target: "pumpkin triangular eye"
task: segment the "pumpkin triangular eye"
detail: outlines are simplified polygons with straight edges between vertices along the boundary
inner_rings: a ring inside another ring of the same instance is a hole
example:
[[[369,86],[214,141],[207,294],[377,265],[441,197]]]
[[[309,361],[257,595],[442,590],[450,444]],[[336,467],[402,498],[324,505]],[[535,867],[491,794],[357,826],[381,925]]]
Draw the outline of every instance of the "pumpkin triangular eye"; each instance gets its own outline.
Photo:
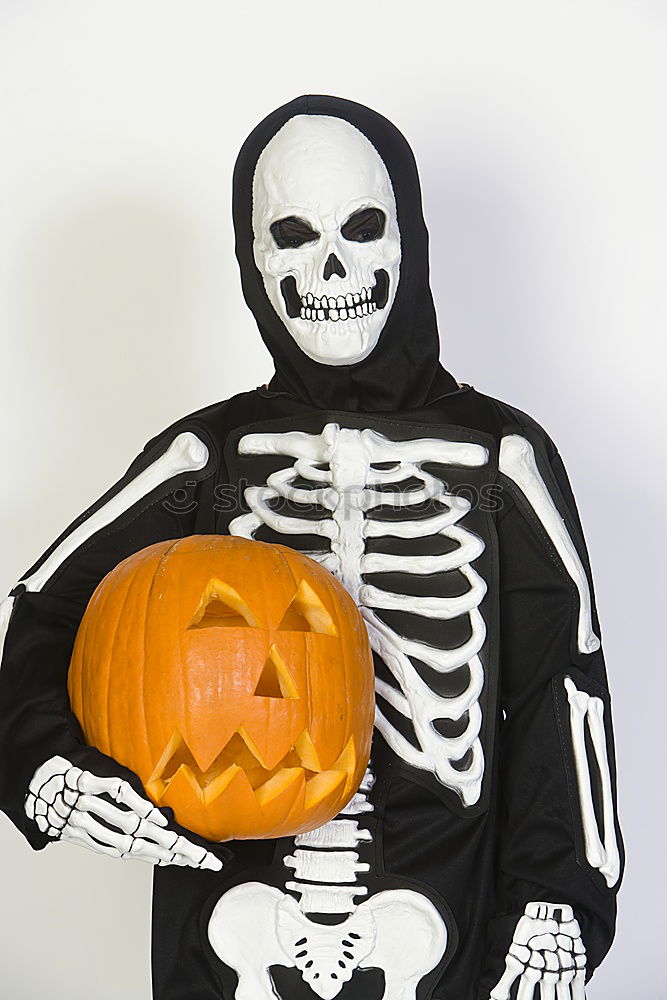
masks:
[[[237,592],[230,586],[217,579],[213,579],[208,582],[197,608],[188,627],[189,629],[200,628],[225,627],[257,627],[258,623],[255,617]]]
[[[308,632],[313,631],[311,624],[298,608],[292,603],[286,611],[279,625],[279,630],[300,631]]]
[[[282,658],[274,645],[272,645],[254,693],[254,696],[283,699],[299,699],[298,690]]]
[[[285,612],[279,625],[278,630],[315,632],[332,636],[337,636],[337,629],[330,614],[311,586],[305,580],[300,583],[296,593]]]

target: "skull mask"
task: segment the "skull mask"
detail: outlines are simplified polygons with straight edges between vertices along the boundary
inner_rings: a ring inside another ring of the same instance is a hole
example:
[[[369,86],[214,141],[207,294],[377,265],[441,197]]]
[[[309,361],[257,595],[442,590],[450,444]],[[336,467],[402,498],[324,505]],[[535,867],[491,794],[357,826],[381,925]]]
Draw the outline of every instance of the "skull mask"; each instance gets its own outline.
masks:
[[[366,358],[376,345],[394,299],[399,277],[401,246],[394,192],[387,169],[371,142],[349,122],[335,117],[299,115],[289,120],[265,147],[258,161],[253,180],[253,204],[254,260],[261,274],[269,300],[299,348],[316,362],[336,366],[354,364]]]

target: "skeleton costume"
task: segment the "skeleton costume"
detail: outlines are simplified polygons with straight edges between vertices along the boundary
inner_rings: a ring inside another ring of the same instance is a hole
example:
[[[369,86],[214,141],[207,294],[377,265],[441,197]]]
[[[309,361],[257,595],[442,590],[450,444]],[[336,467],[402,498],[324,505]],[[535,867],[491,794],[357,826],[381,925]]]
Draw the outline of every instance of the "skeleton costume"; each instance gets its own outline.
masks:
[[[152,440],[118,484],[74,522],[25,576],[2,605],[3,665],[0,677],[1,806],[35,849],[64,838],[117,857],[142,857],[155,864],[153,924],[154,996],[160,1000],[380,1000],[583,1000],[585,982],[611,947],[623,860],[615,807],[615,771],[609,699],[587,554],[562,460],[546,433],[527,415],[454,380],[440,365],[436,321],[428,281],[428,256],[417,169],[406,141],[389,122],[366,108],[340,99],[310,96],[298,99],[269,115],[251,134],[239,155],[234,178],[234,222],[244,293],[276,365],[270,384],[190,415]],[[76,630],[94,586],[124,557],[160,539],[218,532],[287,544],[310,554],[341,579],[362,610],[374,653],[378,712],[371,764],[356,795],[336,820],[293,839],[209,845],[175,825],[170,811],[151,807],[136,776],[87,746],[69,709],[65,678]]]

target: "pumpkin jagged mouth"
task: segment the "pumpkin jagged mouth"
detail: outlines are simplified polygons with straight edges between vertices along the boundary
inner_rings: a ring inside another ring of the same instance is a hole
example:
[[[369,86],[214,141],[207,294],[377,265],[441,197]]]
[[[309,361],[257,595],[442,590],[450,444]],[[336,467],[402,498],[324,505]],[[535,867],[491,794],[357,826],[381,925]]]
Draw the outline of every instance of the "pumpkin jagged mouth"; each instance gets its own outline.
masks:
[[[244,727],[240,726],[206,771],[200,768],[186,741],[177,729],[174,732],[145,787],[158,805],[178,774],[185,779],[204,805],[209,805],[225,791],[237,776],[252,789],[259,804],[263,805],[285,790],[288,785],[305,782],[306,806],[322,799],[343,783],[350,785],[354,774],[357,756],[352,736],[337,759],[326,771],[322,769],[310,735],[305,729],[294,745],[277,765],[270,769],[266,767],[256,746]]]

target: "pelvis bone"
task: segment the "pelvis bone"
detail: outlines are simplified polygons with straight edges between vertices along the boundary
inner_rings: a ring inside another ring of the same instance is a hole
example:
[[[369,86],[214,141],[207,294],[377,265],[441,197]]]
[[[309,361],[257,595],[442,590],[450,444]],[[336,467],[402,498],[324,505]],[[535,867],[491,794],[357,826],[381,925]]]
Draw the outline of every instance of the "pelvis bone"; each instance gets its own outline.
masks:
[[[358,906],[344,922],[332,925],[316,923],[303,914],[296,901],[276,887],[257,882],[234,886],[221,897],[212,914],[208,928],[209,940],[217,956],[238,974],[238,984],[234,1000],[275,1000],[277,994],[270,975],[271,966],[297,968],[313,993],[324,1000],[333,1000],[358,969],[380,969],[384,972],[386,1000],[416,1000],[419,982],[442,960],[447,944],[447,930],[437,909],[427,898],[412,890],[399,889],[380,892]]]

